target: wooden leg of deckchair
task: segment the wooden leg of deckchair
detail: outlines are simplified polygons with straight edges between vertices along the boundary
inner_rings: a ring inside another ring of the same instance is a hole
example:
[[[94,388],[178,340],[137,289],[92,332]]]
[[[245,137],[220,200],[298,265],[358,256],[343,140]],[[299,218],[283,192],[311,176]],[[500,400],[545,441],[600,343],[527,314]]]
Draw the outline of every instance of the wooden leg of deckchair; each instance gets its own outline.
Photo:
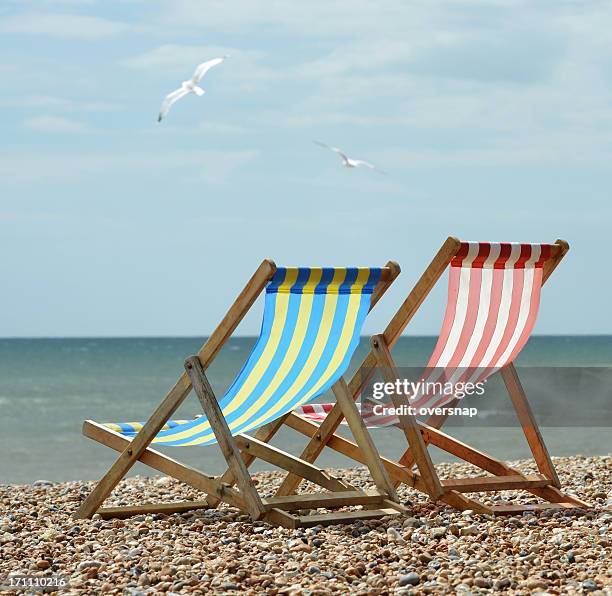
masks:
[[[413,452],[416,464],[433,500],[437,500],[443,492],[441,484],[423,438],[419,431],[416,418],[408,413],[400,413],[398,417],[400,425]],[[382,335],[376,335],[371,338],[371,345],[387,382],[395,382],[398,377],[394,361]],[[401,412],[402,408],[408,404],[407,400],[403,400],[393,392],[391,398],[397,411]]]
[[[183,374],[134,439],[129,443],[110,469],[76,511],[75,517],[80,519],[91,517],[142,454],[189,393],[191,386],[187,375]]]
[[[176,479],[198,490],[217,497],[234,506],[244,509],[246,505],[244,500],[238,491],[222,483],[221,479],[211,477],[164,454],[149,447],[143,451],[139,458],[140,462],[166,475]],[[90,421],[85,421],[83,428],[83,434],[88,437],[117,451],[121,452],[129,445],[130,441],[120,434],[100,424]]]
[[[337,402],[340,406],[354,438],[362,452],[367,466],[378,489],[389,496],[391,500],[398,501],[398,497],[391,481],[381,461],[379,453],[367,429],[354,401],[350,395],[348,387],[342,376],[332,387]]]
[[[254,435],[256,439],[265,443],[269,442],[282,426],[286,418],[290,414],[287,414],[258,429]],[[235,485],[235,479],[232,471],[229,467],[220,477],[221,482],[230,486]],[[257,458],[253,454],[242,452],[241,455],[247,469]],[[220,502],[218,498],[213,495],[208,495],[206,500],[211,508],[217,507]]]
[[[560,489],[561,485],[553,463],[545,444],[532,410],[527,400],[521,383],[514,365],[511,363],[500,371],[528,443],[540,472],[550,479],[552,485]]]
[[[448,414],[434,414],[428,418],[425,424],[430,427],[437,429],[441,428],[448,417]],[[409,446],[408,448],[397,462],[401,465],[412,469],[415,462],[412,450]],[[459,399],[454,399],[445,406],[450,409],[458,403]],[[396,481],[393,485],[397,488],[400,483]],[[427,441],[424,440],[427,446]]]
[[[259,519],[265,512],[263,504],[245,465],[213,391],[207,379],[200,361],[198,357],[194,356],[185,360],[185,366],[193,387],[199,399],[223,454],[233,474],[242,496],[246,503],[248,512],[253,520]]]

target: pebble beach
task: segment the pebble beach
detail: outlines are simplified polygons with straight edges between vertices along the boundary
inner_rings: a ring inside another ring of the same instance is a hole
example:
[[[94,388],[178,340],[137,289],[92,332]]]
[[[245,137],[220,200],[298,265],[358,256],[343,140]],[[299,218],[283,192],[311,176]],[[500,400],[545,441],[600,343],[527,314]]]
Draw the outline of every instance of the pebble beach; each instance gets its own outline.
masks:
[[[251,521],[238,510],[227,507],[168,515],[143,515],[124,520],[75,520],[70,516],[93,486],[92,482],[51,483],[41,480],[31,485],[0,485],[0,584],[5,584],[9,575],[65,576],[70,584],[60,592],[67,594],[271,594],[305,595],[330,594],[479,594],[495,592],[514,594],[579,594],[612,595],[612,507],[612,456],[554,458],[564,489],[593,505],[591,510],[565,511],[496,518],[456,510],[429,502],[425,496],[403,486],[399,491],[403,503],[411,508],[408,515],[347,525],[291,530]],[[203,495],[167,477],[136,477],[123,481],[106,504],[124,505],[155,501],[202,500]],[[254,475],[261,495],[270,496],[281,479],[281,473],[263,472]],[[362,488],[372,487],[364,469],[335,470],[337,475]],[[439,464],[441,477],[474,475],[467,464]],[[519,491],[489,498],[533,503],[533,496]],[[525,472],[534,472],[533,465],[520,461],[511,463]],[[9,590],[0,590],[0,594],[15,594]]]

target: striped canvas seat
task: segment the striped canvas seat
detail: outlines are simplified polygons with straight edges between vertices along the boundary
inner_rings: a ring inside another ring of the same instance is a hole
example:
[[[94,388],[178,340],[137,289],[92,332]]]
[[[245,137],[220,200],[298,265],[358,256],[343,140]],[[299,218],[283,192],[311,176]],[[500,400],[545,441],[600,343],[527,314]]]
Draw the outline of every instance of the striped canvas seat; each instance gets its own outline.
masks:
[[[485,242],[462,242],[459,250],[450,265],[447,306],[439,338],[421,380],[433,387],[435,383],[472,383],[481,382],[514,360],[526,343],[533,329],[538,311],[544,263],[551,257],[552,244],[489,243]],[[416,408],[430,408],[442,406],[457,398],[451,393],[443,394],[420,391],[409,403]],[[363,407],[362,415],[367,426],[384,426],[400,422],[395,416],[377,416],[368,408]],[[324,420],[332,405],[318,404],[316,411],[310,409],[304,414],[312,420]]]
[[[220,407],[232,434],[248,432],[272,421],[324,393],[345,371],[358,344],[361,329],[370,307],[371,295],[381,275],[379,268],[278,268],[266,289],[264,312],[260,336],[241,371],[219,402]],[[206,445],[217,442],[205,415],[189,421],[169,421],[152,442],[172,446]],[[141,423],[106,424],[109,428],[131,438],[143,427]]]

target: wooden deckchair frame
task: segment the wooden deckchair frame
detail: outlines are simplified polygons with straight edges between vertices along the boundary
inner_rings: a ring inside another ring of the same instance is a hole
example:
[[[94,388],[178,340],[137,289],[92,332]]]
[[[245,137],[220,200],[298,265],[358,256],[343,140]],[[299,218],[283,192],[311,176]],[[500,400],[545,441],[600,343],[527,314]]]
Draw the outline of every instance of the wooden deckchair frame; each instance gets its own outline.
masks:
[[[535,511],[552,508],[588,508],[587,504],[579,499],[561,492],[559,479],[514,365],[510,363],[499,371],[501,375],[539,471],[537,475],[525,475],[501,461],[453,438],[440,430],[448,416],[432,416],[424,424],[411,415],[399,416],[400,427],[406,436],[409,447],[397,463],[382,457],[383,464],[394,481],[395,486],[405,483],[429,495],[432,500],[442,502],[462,510],[468,509],[487,514],[512,514],[523,511]],[[444,243],[382,334],[372,337],[370,351],[348,385],[351,397],[356,400],[376,368],[381,370],[386,381],[395,381],[399,375],[390,350],[459,250],[461,243],[456,237],[449,237]],[[342,421],[342,411],[335,405],[320,425],[292,414],[287,418],[287,425],[312,438],[300,456],[306,461],[314,462],[325,445],[363,464],[364,458],[356,444],[334,433]],[[440,480],[427,450],[429,443],[491,474],[483,477]],[[486,505],[474,499],[466,497],[464,493],[501,491],[523,489],[549,502],[535,505]],[[558,239],[553,246],[551,258],[544,264],[542,284],[549,278],[569,249],[568,242]],[[289,475],[278,490],[277,496],[292,494],[302,481],[295,475]],[[395,406],[401,405],[404,399],[393,395],[392,400]],[[418,473],[411,471],[416,463]],[[456,400],[447,406],[456,404]]]
[[[130,440],[103,425],[87,420],[82,427],[84,435],[120,452],[118,458],[77,510],[75,518],[88,518],[98,513],[104,517],[125,517],[145,513],[170,513],[217,506],[222,501],[247,512],[254,521],[259,519],[290,528],[339,523],[398,514],[406,510],[399,503],[393,482],[372,441],[344,380],[340,378],[332,387],[338,406],[349,425],[364,460],[378,489],[369,491],[359,490],[306,461],[267,444],[291,415],[285,415],[261,428],[252,437],[243,434],[232,436],[205,372],[228,339],[276,272],[276,266],[272,260],[264,260],[239,295],[221,322],[196,355],[185,360],[185,371],[135,437]],[[228,470],[219,477],[208,476],[151,448],[151,442],[189,394],[193,388],[210,423],[218,444],[228,464]],[[99,508],[137,460],[206,494],[206,500],[174,503],[156,503],[131,506]],[[247,469],[257,457],[303,480],[307,480],[327,490],[312,494],[279,496],[262,500]],[[395,262],[388,262],[371,297],[370,309],[376,304],[401,271]],[[362,510],[310,515],[291,515],[291,511],[322,508],[330,509],[361,505]]]

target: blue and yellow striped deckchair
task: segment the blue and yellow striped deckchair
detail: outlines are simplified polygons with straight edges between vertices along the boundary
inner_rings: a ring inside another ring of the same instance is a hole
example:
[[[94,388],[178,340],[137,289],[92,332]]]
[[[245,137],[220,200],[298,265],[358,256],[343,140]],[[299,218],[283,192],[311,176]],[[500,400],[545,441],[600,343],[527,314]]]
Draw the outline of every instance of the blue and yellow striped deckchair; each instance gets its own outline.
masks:
[[[196,357],[188,360],[187,373],[176,386],[190,381],[204,407],[205,415],[191,420],[169,420],[171,413],[155,423],[107,423],[102,425],[87,421],[83,427],[86,435],[121,450],[125,458],[140,459],[151,466],[151,453],[157,459],[155,468],[167,471],[169,458],[148,448],[151,443],[166,446],[220,445],[230,467],[216,486],[207,485],[208,503],[224,500],[243,506],[255,518],[274,510],[275,521],[295,526],[296,519],[279,518],[282,500],[268,506],[254,492],[245,466],[258,457],[331,490],[341,491],[349,504],[362,503],[365,495],[311,465],[266,444],[289,413],[332,388],[357,440],[370,455],[368,463],[379,490],[376,495],[380,502],[395,498],[395,493],[352,400],[343,389],[342,377],[358,344],[361,328],[371,308],[400,270],[393,263],[384,268],[277,268],[267,260],[269,271],[265,282],[265,303],[260,336],[242,369],[223,397],[217,401],[203,372],[255,299],[249,298],[239,314],[230,318],[228,334],[227,316]],[[264,427],[253,438],[242,434]],[[301,496],[288,498],[293,509]],[[227,487],[236,482],[241,492]],[[367,503],[371,504],[373,495],[368,495]],[[327,496],[326,505],[335,500]],[[135,451],[140,451],[139,457],[133,457]]]

